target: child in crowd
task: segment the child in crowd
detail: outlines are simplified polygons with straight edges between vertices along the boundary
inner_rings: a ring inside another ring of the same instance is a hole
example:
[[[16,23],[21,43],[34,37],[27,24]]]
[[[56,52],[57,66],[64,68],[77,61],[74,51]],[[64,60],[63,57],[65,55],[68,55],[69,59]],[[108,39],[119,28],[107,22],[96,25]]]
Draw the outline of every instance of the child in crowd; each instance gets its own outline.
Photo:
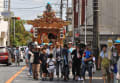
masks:
[[[50,54],[48,59],[47,60],[47,69],[50,77],[50,81],[52,81],[54,76],[55,64],[55,59],[53,58],[53,54]]]

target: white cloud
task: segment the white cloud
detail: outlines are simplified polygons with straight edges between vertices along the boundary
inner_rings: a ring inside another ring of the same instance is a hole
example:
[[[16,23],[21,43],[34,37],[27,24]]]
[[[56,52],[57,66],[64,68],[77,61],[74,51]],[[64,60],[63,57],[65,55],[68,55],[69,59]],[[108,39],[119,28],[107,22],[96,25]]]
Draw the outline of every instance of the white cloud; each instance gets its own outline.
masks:
[[[41,2],[45,2],[42,0],[34,0],[32,1]]]

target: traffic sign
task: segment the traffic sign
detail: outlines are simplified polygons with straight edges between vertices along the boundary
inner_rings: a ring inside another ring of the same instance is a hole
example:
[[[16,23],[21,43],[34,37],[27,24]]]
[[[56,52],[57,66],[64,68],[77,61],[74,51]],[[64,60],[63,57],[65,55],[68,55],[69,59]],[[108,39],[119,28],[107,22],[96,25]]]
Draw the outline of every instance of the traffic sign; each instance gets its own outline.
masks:
[[[10,17],[11,16],[11,12],[5,11],[0,14],[5,17]]]

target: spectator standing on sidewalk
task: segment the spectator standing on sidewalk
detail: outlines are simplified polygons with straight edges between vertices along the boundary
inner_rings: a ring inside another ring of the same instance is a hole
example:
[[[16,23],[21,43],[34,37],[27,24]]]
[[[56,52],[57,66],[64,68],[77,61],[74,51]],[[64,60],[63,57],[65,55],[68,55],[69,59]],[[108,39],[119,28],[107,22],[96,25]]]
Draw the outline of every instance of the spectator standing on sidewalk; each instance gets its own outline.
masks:
[[[110,60],[108,58],[107,45],[104,45],[100,54],[100,60],[101,64],[102,72],[104,83],[106,83],[106,75],[107,77],[107,83],[110,83]]]

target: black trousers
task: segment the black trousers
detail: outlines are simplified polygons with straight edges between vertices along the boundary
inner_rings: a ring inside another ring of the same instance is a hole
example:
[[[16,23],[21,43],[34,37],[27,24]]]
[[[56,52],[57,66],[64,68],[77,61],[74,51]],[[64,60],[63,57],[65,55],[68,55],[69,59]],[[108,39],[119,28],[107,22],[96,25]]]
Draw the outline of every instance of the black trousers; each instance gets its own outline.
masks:
[[[63,75],[68,78],[69,76],[69,65],[64,65],[63,68]]]
[[[76,62],[72,63],[72,74],[75,76],[81,76],[80,72],[81,70],[80,66],[81,68],[81,63],[79,62]]]
[[[56,74],[58,77],[60,73],[62,73],[62,64],[61,61],[57,61],[56,64]],[[60,71],[61,71],[61,72],[60,72]]]

